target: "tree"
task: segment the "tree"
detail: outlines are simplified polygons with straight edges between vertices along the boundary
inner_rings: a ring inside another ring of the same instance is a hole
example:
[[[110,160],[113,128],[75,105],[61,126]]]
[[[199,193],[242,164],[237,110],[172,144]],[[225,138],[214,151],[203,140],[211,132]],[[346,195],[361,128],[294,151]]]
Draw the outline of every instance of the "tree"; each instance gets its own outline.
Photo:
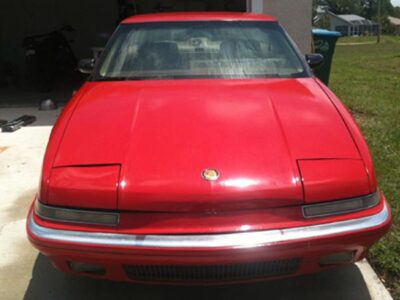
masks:
[[[359,14],[362,12],[362,8],[360,0],[326,0],[322,2],[325,2],[328,6],[330,11],[336,14]]]
[[[396,13],[396,12],[400,14],[400,9],[394,8],[390,0],[313,0],[313,4],[314,8],[320,5],[327,5],[330,11],[336,14],[357,14],[362,16],[368,19],[373,19],[377,17],[378,11],[378,1],[381,1],[382,16],[392,15]]]
[[[316,16],[317,12],[317,8],[320,6],[327,6],[327,3],[323,0],[312,0],[313,14],[313,18]]]
[[[393,15],[391,16],[398,18],[400,18],[400,7],[396,6],[395,8],[394,6]]]
[[[366,0],[361,0],[362,14],[365,18],[370,19],[374,19],[376,20],[378,13],[378,5],[379,1],[381,2],[381,10],[382,16],[384,16],[393,15],[395,10],[390,0]]]
[[[330,18],[326,15],[322,15],[315,21],[314,25],[315,27],[329,30],[331,29],[331,25]]]
[[[388,16],[394,16],[396,13],[396,8],[394,8],[390,0],[361,0],[362,4],[363,12],[362,14],[365,18],[376,21],[382,25],[382,32],[386,34],[392,34],[395,30],[388,20]],[[381,20],[379,20],[378,11],[378,5],[380,1],[381,9]]]

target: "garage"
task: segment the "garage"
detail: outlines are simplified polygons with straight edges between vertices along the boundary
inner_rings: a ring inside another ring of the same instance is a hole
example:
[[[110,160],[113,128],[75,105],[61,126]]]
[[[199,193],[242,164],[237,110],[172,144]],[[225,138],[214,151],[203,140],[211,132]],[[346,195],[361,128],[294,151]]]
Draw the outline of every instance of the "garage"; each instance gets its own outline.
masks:
[[[99,2],[94,0],[78,1],[53,1],[48,0],[44,1],[4,1],[0,4],[1,18],[1,44],[6,46],[1,48],[1,67],[0,86],[4,88],[16,88],[23,87],[46,92],[54,90],[59,82],[74,78],[78,83],[81,77],[71,71],[78,60],[96,55],[106,42],[120,20],[132,15],[156,12],[189,11],[247,11],[247,5],[246,0],[194,1],[172,0],[168,1],[128,0],[111,0]],[[51,57],[59,47],[68,48],[58,53],[59,57]]]
[[[163,12],[180,11],[236,11],[243,12],[247,10],[247,0],[219,0],[215,1],[211,0],[201,1],[202,0],[192,1],[182,1],[184,0],[166,1],[152,0],[148,1],[144,0],[131,1],[127,0],[121,0],[122,7],[130,7],[133,14],[138,13],[149,13],[157,11]]]
[[[86,77],[76,71],[77,62],[81,59],[95,57],[99,54],[117,25],[121,20],[129,16],[156,12],[217,11],[251,12],[272,14],[278,18],[305,53],[309,47],[311,38],[310,33],[311,0],[292,1],[264,0],[147,0],[109,0],[100,2],[93,0],[78,1],[46,0],[41,1],[23,0],[16,1],[0,1],[0,44],[4,46],[0,48],[0,105],[32,104],[47,98],[53,98],[59,102],[64,103],[69,99],[72,91],[79,87]]]

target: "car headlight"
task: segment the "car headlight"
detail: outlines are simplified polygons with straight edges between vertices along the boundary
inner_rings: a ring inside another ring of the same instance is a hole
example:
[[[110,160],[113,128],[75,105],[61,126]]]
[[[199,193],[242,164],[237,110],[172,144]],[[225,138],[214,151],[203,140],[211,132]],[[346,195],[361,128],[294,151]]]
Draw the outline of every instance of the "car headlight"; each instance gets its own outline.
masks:
[[[92,211],[88,210],[72,209],[62,208],[44,205],[39,200],[35,200],[35,213],[41,218],[48,220],[61,222],[76,223],[96,225],[116,226],[119,222],[119,214],[112,212]]]
[[[375,206],[379,203],[380,199],[380,195],[379,191],[375,192],[375,193],[360,197],[343,200],[314,204],[310,205],[306,205],[302,207],[304,218],[311,218],[329,216],[343,214],[363,210]]]

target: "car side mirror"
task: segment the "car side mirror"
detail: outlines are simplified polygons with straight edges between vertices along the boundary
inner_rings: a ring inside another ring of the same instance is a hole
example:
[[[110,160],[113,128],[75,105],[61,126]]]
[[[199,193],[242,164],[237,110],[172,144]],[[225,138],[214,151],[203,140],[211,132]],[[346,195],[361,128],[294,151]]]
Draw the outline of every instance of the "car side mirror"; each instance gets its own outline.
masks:
[[[318,53],[313,53],[315,54],[307,54],[305,57],[307,62],[311,69],[315,69],[319,67],[323,64],[324,60],[324,56],[323,55]]]
[[[84,74],[90,74],[93,72],[95,64],[95,59],[81,59],[78,64],[78,68],[79,72],[83,73]]]

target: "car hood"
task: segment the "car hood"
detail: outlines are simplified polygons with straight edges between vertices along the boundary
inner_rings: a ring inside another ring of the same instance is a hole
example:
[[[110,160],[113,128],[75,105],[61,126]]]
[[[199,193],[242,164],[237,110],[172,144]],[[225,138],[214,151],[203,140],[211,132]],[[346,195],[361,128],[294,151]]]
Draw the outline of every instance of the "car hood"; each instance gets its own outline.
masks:
[[[304,200],[298,161],[310,159],[359,159],[358,151],[340,115],[313,78],[299,79],[235,80],[199,80],[96,82],[86,83],[86,91],[81,97],[66,129],[54,162],[54,167],[121,165],[117,191],[117,209],[147,211],[206,211],[211,213],[220,210],[249,209],[300,204]],[[215,181],[204,180],[201,175],[206,168],[216,169],[221,176]]]

